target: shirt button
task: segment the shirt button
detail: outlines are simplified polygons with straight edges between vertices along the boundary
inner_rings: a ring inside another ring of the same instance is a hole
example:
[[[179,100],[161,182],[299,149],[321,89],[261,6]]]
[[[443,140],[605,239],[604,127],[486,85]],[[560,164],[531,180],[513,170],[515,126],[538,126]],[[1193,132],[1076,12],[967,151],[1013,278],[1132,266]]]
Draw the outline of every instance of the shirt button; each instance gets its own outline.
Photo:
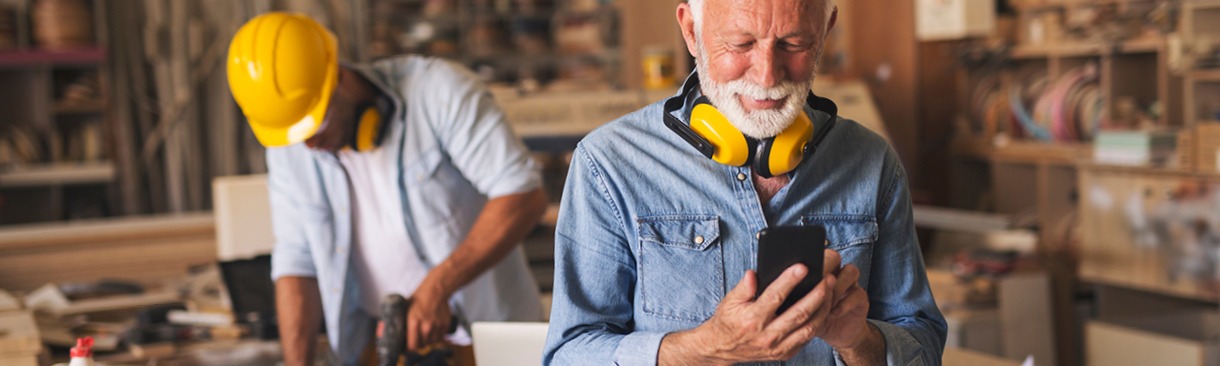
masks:
[[[426,178],[424,174],[420,173],[422,174],[417,174],[416,179],[420,182],[424,181],[425,177]]]
[[[747,177],[744,173],[740,173],[737,175],[737,179],[740,181],[744,181]]]
[[[339,292],[339,291],[338,287],[332,287],[331,290],[332,294],[338,294]]]
[[[826,240],[824,240],[824,245],[825,247],[829,247],[829,243],[828,239]]]
[[[697,244],[702,244],[705,240],[703,236],[698,235],[694,238],[694,242]]]
[[[760,239],[761,238],[761,234],[760,232],[756,232],[756,236],[755,234],[756,239]]]

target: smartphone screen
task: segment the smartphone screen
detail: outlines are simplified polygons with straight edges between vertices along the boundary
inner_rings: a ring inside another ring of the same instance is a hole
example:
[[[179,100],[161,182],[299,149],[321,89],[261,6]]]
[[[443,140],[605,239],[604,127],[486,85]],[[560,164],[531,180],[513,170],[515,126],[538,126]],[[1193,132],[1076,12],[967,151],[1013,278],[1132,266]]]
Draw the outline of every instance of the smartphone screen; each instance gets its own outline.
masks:
[[[808,274],[791,292],[784,302],[777,310],[777,314],[781,314],[811,291],[822,280],[824,249],[826,234],[823,226],[778,226],[760,230],[757,257],[757,266],[758,282],[756,298],[787,269],[796,263],[803,263],[808,269]]]

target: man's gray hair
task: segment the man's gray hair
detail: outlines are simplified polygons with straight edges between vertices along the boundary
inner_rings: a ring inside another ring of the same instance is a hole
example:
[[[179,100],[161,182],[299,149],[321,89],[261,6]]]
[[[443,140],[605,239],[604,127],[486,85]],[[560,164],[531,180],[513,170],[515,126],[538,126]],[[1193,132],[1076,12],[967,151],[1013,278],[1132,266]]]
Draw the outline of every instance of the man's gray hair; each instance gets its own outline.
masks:
[[[690,6],[693,18],[695,31],[696,35],[701,37],[701,30],[703,11],[703,6],[704,0],[687,0],[687,2]],[[824,8],[826,11],[826,21],[828,22],[833,13],[833,9],[835,5],[835,0],[822,0],[824,4]]]

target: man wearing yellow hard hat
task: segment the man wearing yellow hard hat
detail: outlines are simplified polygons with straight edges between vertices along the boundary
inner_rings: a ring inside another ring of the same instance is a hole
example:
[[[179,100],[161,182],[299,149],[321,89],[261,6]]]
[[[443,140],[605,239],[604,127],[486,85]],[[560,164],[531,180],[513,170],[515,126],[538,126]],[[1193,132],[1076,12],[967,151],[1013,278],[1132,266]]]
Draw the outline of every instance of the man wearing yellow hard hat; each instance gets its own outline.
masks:
[[[267,148],[268,178],[276,243],[271,262],[286,365],[310,364],[320,319],[324,319],[330,345],[341,364],[357,364],[373,337],[380,299],[391,292],[412,298],[407,315],[408,348],[415,349],[444,339],[457,344],[469,344],[468,326],[471,321],[533,321],[542,318],[537,289],[518,245],[544,212],[546,203],[538,167],[504,121],[504,116],[474,75],[450,62],[419,56],[401,56],[364,65],[340,64],[334,34],[304,15],[271,12],[250,20],[238,32],[230,45],[227,69],[231,91],[259,141]],[[460,324],[457,333],[446,335],[454,315]]]

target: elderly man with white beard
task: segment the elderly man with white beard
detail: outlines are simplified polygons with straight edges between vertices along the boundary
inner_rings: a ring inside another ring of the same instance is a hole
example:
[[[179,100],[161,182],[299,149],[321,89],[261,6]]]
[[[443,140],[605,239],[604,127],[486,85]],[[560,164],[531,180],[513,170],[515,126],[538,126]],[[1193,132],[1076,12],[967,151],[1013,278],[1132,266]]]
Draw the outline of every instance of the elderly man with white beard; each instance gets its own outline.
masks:
[[[947,327],[931,296],[912,220],[910,196],[904,168],[886,141],[853,121],[838,116],[834,103],[810,92],[819,55],[838,15],[832,0],[692,0],[677,6],[677,21],[697,67],[676,96],[620,118],[589,134],[575,150],[563,196],[556,236],[556,268],[552,314],[543,364],[700,365],[776,362],[793,365],[939,365]],[[760,230],[780,226],[820,226],[826,233],[825,245],[822,281],[783,312],[780,306],[811,269],[796,263],[760,291],[756,271]]]

